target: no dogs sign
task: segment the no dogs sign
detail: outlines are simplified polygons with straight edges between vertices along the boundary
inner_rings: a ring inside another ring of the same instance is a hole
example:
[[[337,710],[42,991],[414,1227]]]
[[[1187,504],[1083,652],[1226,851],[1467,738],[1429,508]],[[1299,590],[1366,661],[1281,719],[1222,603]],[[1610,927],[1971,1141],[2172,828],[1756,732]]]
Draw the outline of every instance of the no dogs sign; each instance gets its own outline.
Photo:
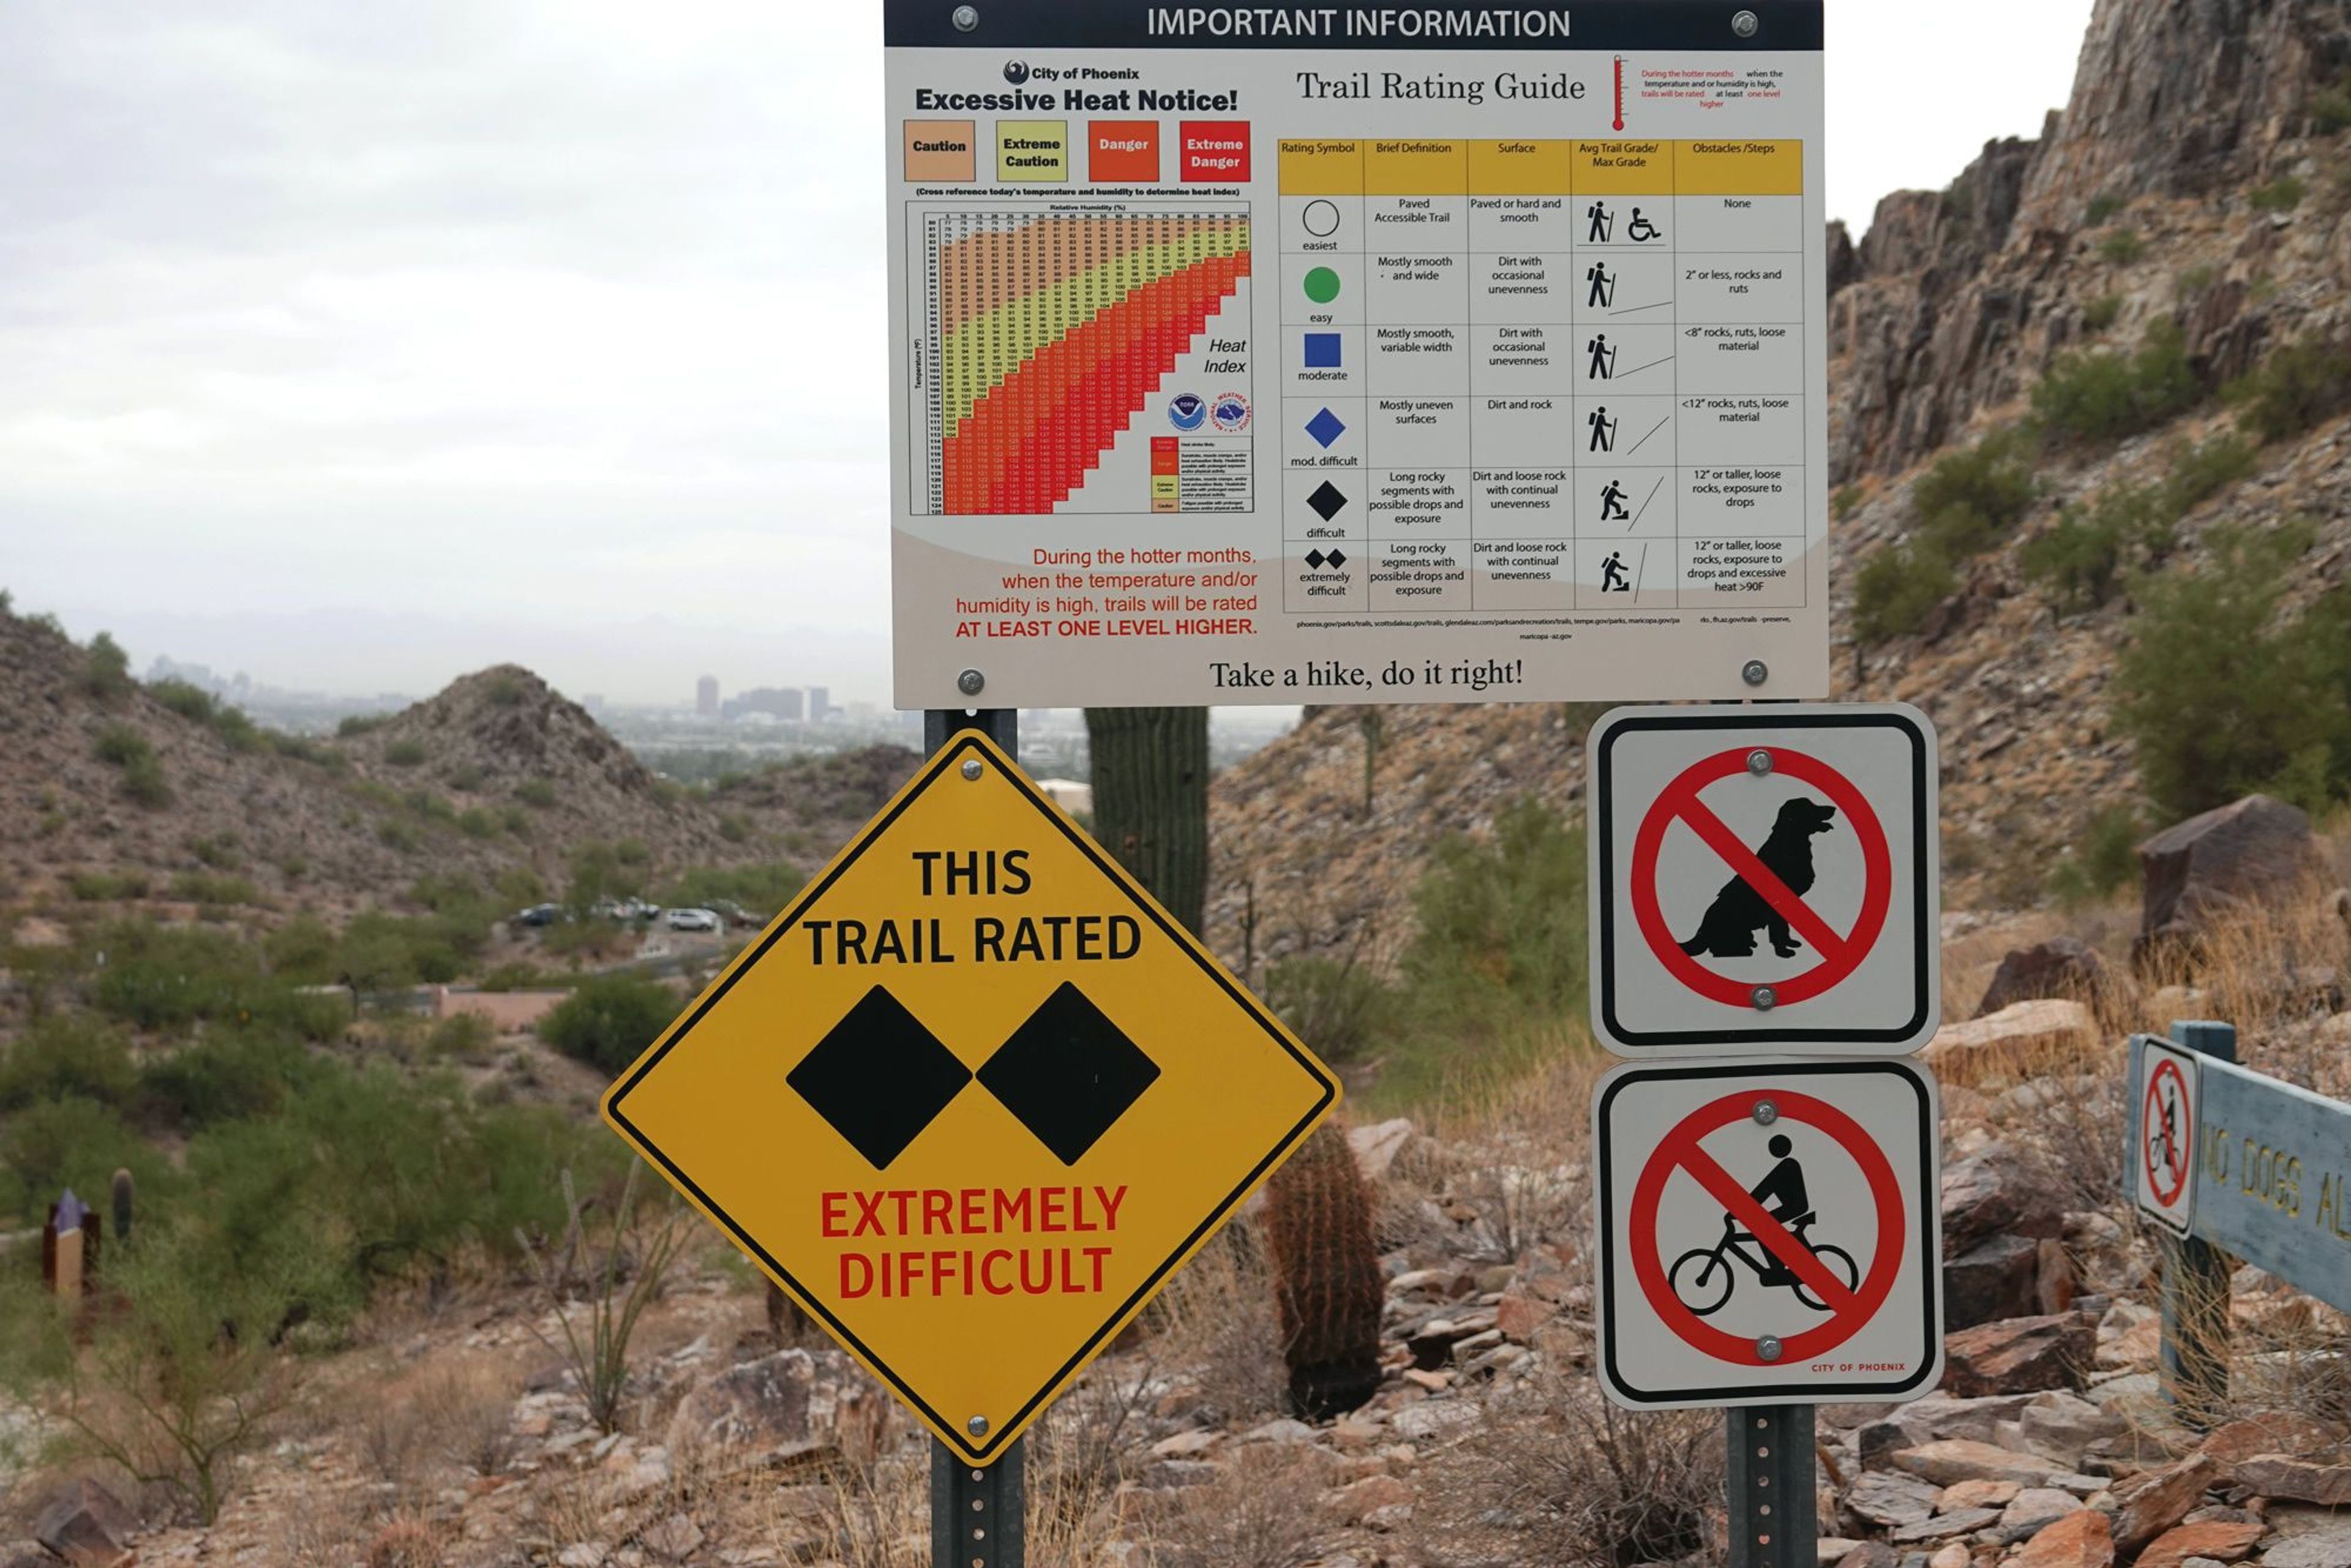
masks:
[[[1610,1049],[1633,1056],[1706,1055],[1729,1045],[1778,1045],[1811,1053],[1874,1055],[1916,1050],[1939,1024],[1938,762],[1934,730],[1924,715],[1905,705],[1788,706],[1726,710],[1683,707],[1619,708],[1596,725],[1588,745],[1593,1027]]]

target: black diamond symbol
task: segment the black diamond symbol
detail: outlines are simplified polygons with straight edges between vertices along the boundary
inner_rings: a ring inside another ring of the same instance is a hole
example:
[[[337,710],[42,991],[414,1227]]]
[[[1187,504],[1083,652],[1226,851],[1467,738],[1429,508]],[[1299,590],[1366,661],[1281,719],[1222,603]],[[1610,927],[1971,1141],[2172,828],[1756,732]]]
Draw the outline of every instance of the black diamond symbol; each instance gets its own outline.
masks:
[[[1326,558],[1319,549],[1311,549],[1304,559],[1306,563],[1311,569],[1320,570],[1324,564]]]
[[[1071,982],[1063,982],[978,1071],[978,1082],[1068,1166],[1077,1163],[1157,1078],[1162,1071]]]
[[[1307,504],[1327,522],[1347,505],[1347,497],[1327,480],[1307,497]]]
[[[1343,551],[1335,549],[1327,556],[1328,564],[1334,569],[1343,567],[1347,559]]]
[[[877,1169],[885,1168],[932,1123],[973,1077],[970,1070],[882,986],[874,986],[788,1075],[787,1082],[831,1126]]]

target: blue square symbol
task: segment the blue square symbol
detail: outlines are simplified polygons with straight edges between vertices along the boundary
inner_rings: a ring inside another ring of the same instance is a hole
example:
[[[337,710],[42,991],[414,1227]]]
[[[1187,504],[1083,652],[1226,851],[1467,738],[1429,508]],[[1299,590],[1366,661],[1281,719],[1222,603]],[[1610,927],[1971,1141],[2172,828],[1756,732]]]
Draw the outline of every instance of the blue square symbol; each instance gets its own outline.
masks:
[[[1303,335],[1304,368],[1339,368],[1341,364],[1341,335],[1337,333],[1309,332]]]
[[[1347,426],[1325,406],[1307,423],[1303,429],[1323,448],[1327,449],[1344,433]]]

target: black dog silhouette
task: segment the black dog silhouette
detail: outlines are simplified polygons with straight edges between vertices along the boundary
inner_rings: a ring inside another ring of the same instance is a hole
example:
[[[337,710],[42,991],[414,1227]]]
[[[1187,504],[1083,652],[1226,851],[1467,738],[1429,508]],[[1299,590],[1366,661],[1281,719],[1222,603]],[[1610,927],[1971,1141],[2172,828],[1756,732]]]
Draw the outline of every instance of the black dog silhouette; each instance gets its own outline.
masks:
[[[1753,956],[1756,948],[1755,932],[1767,927],[1773,951],[1782,957],[1793,956],[1802,947],[1786,921],[1743,877],[1735,877],[1722,887],[1707,911],[1695,936],[1680,945],[1685,954],[1729,958]],[[1757,852],[1759,860],[1792,892],[1802,896],[1815,882],[1812,838],[1833,828],[1836,807],[1797,796],[1782,803],[1770,835]]]

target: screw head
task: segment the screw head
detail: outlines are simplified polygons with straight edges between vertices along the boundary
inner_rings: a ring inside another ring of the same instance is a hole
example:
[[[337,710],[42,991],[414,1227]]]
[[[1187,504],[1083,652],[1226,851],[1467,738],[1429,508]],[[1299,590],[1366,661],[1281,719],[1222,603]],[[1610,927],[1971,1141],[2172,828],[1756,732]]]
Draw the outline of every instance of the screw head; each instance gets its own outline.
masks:
[[[1741,38],[1753,38],[1760,30],[1760,19],[1754,11],[1742,9],[1735,14],[1731,20],[1731,27],[1735,35]]]
[[[1741,669],[1741,676],[1746,685],[1752,686],[1761,686],[1769,679],[1769,667],[1761,659],[1754,659],[1745,663]]]
[[[959,674],[956,683],[959,691],[967,695],[976,695],[984,689],[986,679],[983,673],[975,668],[967,668]]]
[[[1783,1354],[1783,1345],[1778,1337],[1767,1334],[1758,1338],[1755,1348],[1758,1358],[1769,1364],[1778,1361]]]
[[[983,775],[983,767],[979,760],[974,758],[966,760],[962,765],[960,770],[963,778],[967,780],[977,781]]]
[[[967,1421],[967,1429],[973,1437],[983,1437],[989,1430],[990,1423],[985,1416],[975,1415]]]
[[[1751,1113],[1753,1121],[1759,1124],[1769,1125],[1776,1122],[1779,1113],[1775,1103],[1767,1099],[1758,1101],[1753,1107]]]
[[[1772,771],[1773,764],[1771,754],[1767,748],[1757,747],[1750,752],[1746,759],[1747,769],[1752,775],[1759,777],[1766,776]]]
[[[951,21],[956,29],[962,32],[971,32],[977,28],[979,19],[977,9],[971,5],[959,5],[951,12]]]
[[[1766,985],[1758,985],[1750,991],[1750,999],[1753,1006],[1758,1011],[1768,1011],[1774,1008],[1777,1002],[1776,991],[1772,987]]]

